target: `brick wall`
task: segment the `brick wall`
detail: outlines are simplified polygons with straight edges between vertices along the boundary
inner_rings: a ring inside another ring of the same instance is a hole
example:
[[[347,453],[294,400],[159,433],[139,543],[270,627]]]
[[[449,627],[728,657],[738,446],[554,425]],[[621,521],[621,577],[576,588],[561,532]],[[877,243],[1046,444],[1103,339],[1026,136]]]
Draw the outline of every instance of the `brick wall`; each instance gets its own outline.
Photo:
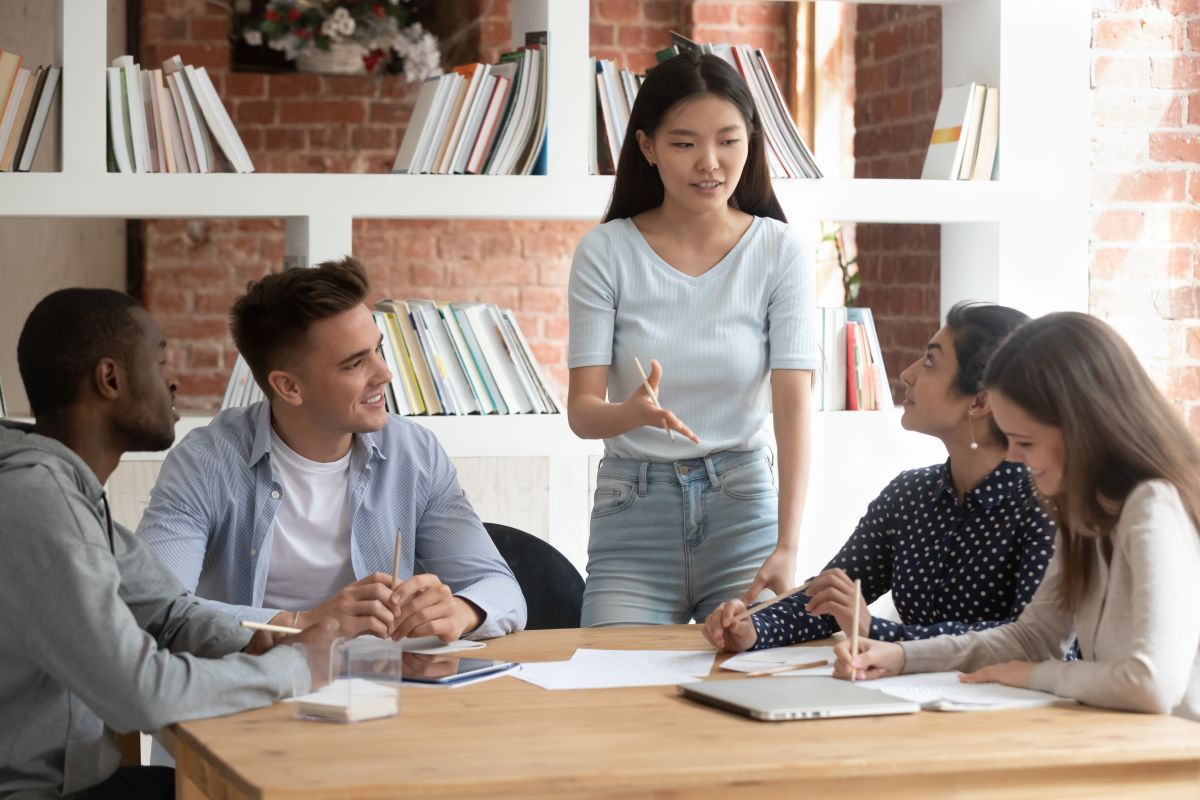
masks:
[[[415,88],[396,78],[229,72],[229,16],[218,5],[196,0],[143,0],[141,62],[153,65],[178,52],[189,63],[207,66],[259,172],[389,172],[415,98]],[[566,284],[573,245],[593,223],[519,221],[375,220],[355,223],[353,251],[367,264],[377,297],[433,297],[450,300],[483,300],[514,308],[537,357],[566,390]],[[235,353],[225,327],[228,307],[247,282],[280,267],[284,250],[282,222],[275,220],[145,221],[144,224],[144,299],[170,339],[181,384],[180,407],[210,410],[218,405]],[[641,70],[653,64],[653,52],[668,45],[671,28],[695,36],[745,41],[767,49],[781,81],[786,79],[786,3],[666,0],[591,0],[592,53]],[[439,5],[439,27],[446,31],[475,22],[465,36],[457,36],[453,64],[480,58],[492,62],[510,43],[510,0],[454,0]]]
[[[1200,0],[1094,0],[1092,77],[1093,157],[1090,309],[1116,326],[1129,339],[1160,385],[1187,416],[1192,431],[1200,432],[1200,240]]]
[[[854,55],[856,71],[854,119],[854,175],[860,178],[919,178],[941,93],[941,15],[939,7],[862,5],[858,6]],[[901,225],[859,224],[856,230],[861,286],[859,304],[873,308],[887,371],[899,395],[899,373],[919,355],[939,323],[940,227],[935,225]]]

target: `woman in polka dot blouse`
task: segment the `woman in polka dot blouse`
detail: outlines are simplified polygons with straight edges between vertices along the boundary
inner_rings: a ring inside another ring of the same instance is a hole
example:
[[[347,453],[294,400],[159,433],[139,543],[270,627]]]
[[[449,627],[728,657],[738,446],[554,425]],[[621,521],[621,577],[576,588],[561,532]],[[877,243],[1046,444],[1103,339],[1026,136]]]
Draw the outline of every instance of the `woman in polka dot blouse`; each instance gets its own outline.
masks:
[[[1001,341],[1029,318],[1017,310],[995,305],[959,303],[949,312],[945,326],[929,341],[924,355],[900,375],[906,387],[902,426],[942,439],[950,455],[947,463],[901,472],[871,504],[850,539],[806,591],[738,621],[745,607],[738,599],[722,604],[705,620],[704,635],[717,647],[731,652],[777,646],[825,638],[852,625],[855,578],[862,582],[859,635],[884,641],[911,640],[994,627],[1014,620],[1036,592],[1053,553],[1055,525],[1037,502],[1027,468],[1004,460],[1008,441],[992,421],[987,396],[981,385],[986,363]],[[901,622],[873,618],[865,606],[890,590]]]

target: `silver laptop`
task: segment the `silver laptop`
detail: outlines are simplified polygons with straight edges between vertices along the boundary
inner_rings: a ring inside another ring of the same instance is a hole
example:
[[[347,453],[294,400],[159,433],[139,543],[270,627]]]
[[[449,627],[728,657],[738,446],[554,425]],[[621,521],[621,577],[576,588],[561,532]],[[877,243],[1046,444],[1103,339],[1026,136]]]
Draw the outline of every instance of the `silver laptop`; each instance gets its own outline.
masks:
[[[919,704],[898,698],[839,679],[820,677],[771,677],[698,682],[678,685],[678,692],[684,697],[758,720],[773,721],[912,713],[920,710]]]

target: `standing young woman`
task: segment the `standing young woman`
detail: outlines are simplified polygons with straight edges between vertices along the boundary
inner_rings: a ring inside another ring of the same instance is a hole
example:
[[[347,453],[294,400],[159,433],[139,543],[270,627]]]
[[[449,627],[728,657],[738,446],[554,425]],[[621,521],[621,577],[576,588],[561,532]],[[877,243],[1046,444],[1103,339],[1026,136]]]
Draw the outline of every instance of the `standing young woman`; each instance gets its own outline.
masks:
[[[846,647],[839,645],[837,675],[871,678],[905,672],[964,670],[966,682],[992,681],[1056,693],[1088,704],[1119,709],[1172,714],[1200,721],[1200,532],[1200,448],[1180,418],[1155,387],[1127,344],[1106,324],[1085,314],[1066,312],[1047,315],[1022,327],[997,351],[984,376],[995,419],[1009,439],[1009,458],[1025,463],[1058,523],[1059,542],[1043,583],[1021,616],[1013,623],[982,632],[899,644],[869,641],[853,665]],[[1063,663],[1062,654],[1077,634],[1081,660]]]
[[[684,53],[651,69],[634,103],[605,222],[587,234],[576,249],[570,280],[569,422],[579,437],[606,439],[593,508],[583,625],[678,623],[703,618],[724,600],[740,596],[753,599],[765,588],[783,592],[794,582],[797,541],[809,466],[810,386],[818,361],[812,317],[812,272],[807,245],[787,223],[771,188],[760,125],[745,81],[717,56]],[[769,386],[779,462],[779,484],[776,488],[766,425]],[[637,362],[650,365],[649,379],[662,409],[643,386]]]
[[[941,439],[950,457],[945,463],[900,473],[870,505],[851,537],[818,577],[809,582],[807,591],[742,619],[745,607],[739,599],[723,604],[707,619],[703,634],[717,647],[733,652],[826,638],[852,625],[855,578],[861,580],[859,636],[888,641],[909,640],[994,627],[1015,620],[1039,586],[1054,549],[1055,526],[1037,502],[1026,467],[1005,460],[1007,441],[994,424],[983,379],[986,364],[1003,339],[1029,319],[1018,310],[991,304],[959,303],[948,312],[945,325],[930,340],[923,355],[900,374],[906,389],[902,427]],[[901,621],[872,618],[866,606],[890,590]]]

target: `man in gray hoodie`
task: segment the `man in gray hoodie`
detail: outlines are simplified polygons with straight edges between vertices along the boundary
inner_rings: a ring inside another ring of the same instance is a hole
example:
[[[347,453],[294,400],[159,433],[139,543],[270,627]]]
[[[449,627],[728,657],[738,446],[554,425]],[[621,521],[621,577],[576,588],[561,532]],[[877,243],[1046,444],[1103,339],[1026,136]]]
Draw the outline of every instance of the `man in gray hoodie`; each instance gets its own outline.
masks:
[[[310,675],[328,676],[322,661],[337,630],[332,621],[278,642],[268,634],[250,635],[227,616],[201,607],[139,539],[112,521],[103,487],[125,450],[164,450],[174,440],[174,378],[165,358],[165,343],[154,320],[130,296],[109,290],[69,289],[50,294],[30,313],[18,340],[18,364],[36,420],[33,426],[0,420],[0,635],[0,796],[3,800],[72,797],[173,797],[172,771],[120,766],[113,732],[155,730],[178,721],[258,707],[311,687]]]

